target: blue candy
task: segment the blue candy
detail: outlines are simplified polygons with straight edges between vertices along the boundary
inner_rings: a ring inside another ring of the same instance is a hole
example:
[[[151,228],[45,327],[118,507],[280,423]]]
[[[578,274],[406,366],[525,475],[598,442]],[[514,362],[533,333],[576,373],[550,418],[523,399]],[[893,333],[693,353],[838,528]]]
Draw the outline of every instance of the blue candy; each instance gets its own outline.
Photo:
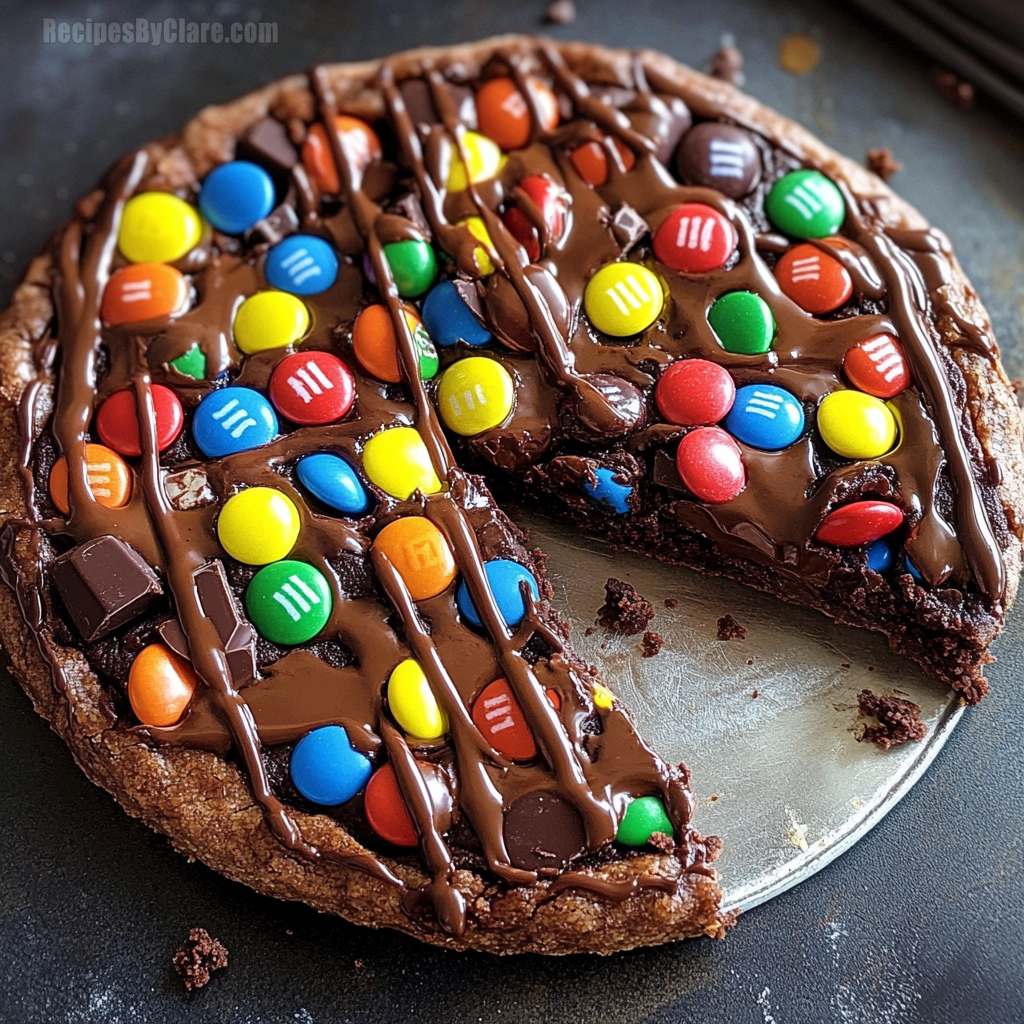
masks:
[[[422,319],[432,339],[439,345],[445,347],[453,346],[460,340],[471,346],[483,346],[492,340],[492,335],[479,323],[463,300],[452,282],[446,280],[436,285],[425,298],[422,309]]]
[[[907,555],[904,555],[903,560],[905,564],[907,572],[912,576],[915,582],[920,585],[924,582],[923,576]]]
[[[353,748],[344,729],[336,724],[314,729],[299,740],[293,751],[290,764],[291,779],[296,788],[308,801],[325,806],[334,806],[348,801],[366,785],[371,773],[371,763],[367,757]]]
[[[618,483],[613,479],[615,471],[604,466],[595,470],[596,482],[592,484],[588,481],[584,485],[586,490],[598,503],[610,506],[616,513],[624,514],[629,512],[628,498],[632,491],[632,486]]]
[[[297,466],[297,474],[302,485],[324,504],[337,511],[350,515],[361,515],[367,511],[370,503],[367,493],[354,470],[344,459],[330,453],[316,453],[302,458]]]
[[[278,422],[273,409],[267,399],[257,392],[243,387],[228,387],[212,392],[202,400],[193,417],[192,430],[196,442],[207,457],[220,457],[256,448],[272,440],[278,432]]]
[[[865,550],[867,567],[877,573],[882,573],[891,568],[894,562],[894,554],[887,540],[883,538],[868,544]]]
[[[739,440],[752,447],[771,451],[783,449],[793,443],[802,433],[804,426],[804,413],[802,405],[788,392],[774,385],[760,384],[744,386],[736,391],[735,401],[722,425]]]
[[[339,265],[337,255],[331,246],[321,238],[308,235],[293,235],[272,247],[267,254],[264,267],[264,275],[271,286],[296,295],[310,295],[319,293],[331,287],[337,278]]]
[[[264,169],[247,161],[236,160],[217,166],[205,179],[199,197],[199,206],[202,213],[215,228],[228,234],[242,234],[272,211],[275,196],[272,179]]]
[[[526,611],[519,585],[521,581],[526,580],[535,598],[539,598],[539,590],[534,576],[524,567],[516,562],[504,559],[497,559],[485,563],[485,571],[498,608],[507,625],[514,627],[520,623]],[[480,627],[482,623],[464,580],[458,588],[456,599],[459,612],[464,619],[474,626]]]

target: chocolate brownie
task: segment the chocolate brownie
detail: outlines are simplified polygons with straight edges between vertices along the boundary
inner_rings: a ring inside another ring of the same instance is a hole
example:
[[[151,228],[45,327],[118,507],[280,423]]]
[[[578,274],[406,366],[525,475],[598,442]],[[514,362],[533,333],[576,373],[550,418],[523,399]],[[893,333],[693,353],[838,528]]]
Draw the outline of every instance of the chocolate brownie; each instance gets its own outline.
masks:
[[[878,180],[734,89],[655,54],[509,38],[358,64],[320,67],[201,114],[180,133],[127,154],[28,272],[0,326],[4,463],[2,635],[22,683],[89,775],[186,853],[262,891],[460,950],[602,952],[728,929],[714,867],[721,843],[694,830],[688,772],[651,751],[612,692],[574,653],[550,598],[543,560],[490,496],[509,489],[608,541],[744,582],[877,630],[973,701],[985,692],[981,670],[1019,577],[1020,422],[984,313],[942,238]]]

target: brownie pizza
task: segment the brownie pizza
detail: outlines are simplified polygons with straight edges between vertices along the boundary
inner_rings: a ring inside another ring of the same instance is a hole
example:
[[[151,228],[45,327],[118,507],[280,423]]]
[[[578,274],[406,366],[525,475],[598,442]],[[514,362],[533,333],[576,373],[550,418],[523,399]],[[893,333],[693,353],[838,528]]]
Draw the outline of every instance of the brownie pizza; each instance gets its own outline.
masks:
[[[728,930],[714,863],[722,843],[695,830],[687,767],[666,762],[642,739],[613,687],[573,652],[538,552],[499,506],[507,493],[611,544],[742,582],[876,631],[972,704],[985,694],[983,670],[1020,578],[1020,417],[985,314],[943,237],[877,179],[736,90],[653,54],[511,37],[359,64],[319,67],[198,115],[181,133],[126,154],[31,267],[0,324],[4,611],[0,631],[19,679],[90,777],[187,854],[261,891],[460,950],[602,952]]]

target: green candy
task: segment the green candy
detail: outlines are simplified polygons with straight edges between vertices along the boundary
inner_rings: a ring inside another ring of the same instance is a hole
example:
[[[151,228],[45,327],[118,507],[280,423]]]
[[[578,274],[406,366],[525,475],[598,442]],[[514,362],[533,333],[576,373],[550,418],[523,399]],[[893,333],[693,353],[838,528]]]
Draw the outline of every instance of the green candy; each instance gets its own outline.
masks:
[[[199,380],[204,380],[206,371],[206,357],[197,343],[193,343],[192,347],[184,354],[170,361],[169,365],[183,375]]]
[[[835,234],[842,224],[845,214],[845,203],[841,193],[834,183],[818,170],[798,170],[786,174],[772,187],[765,202],[765,208],[769,218],[776,227],[787,234],[800,239],[820,238]]]
[[[436,375],[439,369],[439,359],[437,351],[425,327],[420,323],[413,332],[413,340],[418,354],[420,375],[423,380],[431,379]]]
[[[674,830],[673,825],[667,814],[662,800],[654,796],[646,796],[634,799],[629,803],[616,834],[616,840],[625,846],[638,847],[646,845],[654,832],[660,832],[672,837]]]
[[[332,604],[331,592],[324,575],[311,565],[293,560],[282,560],[266,566],[258,572],[249,585],[245,597],[246,608],[250,618],[262,636],[274,643],[288,645],[303,643],[316,635],[324,628],[331,614]]]
[[[400,296],[404,298],[414,298],[425,294],[433,284],[438,274],[436,257],[432,248],[427,242],[420,240],[405,240],[384,245],[383,250]]]
[[[725,351],[735,354],[758,355],[768,351],[775,334],[776,326],[771,310],[761,297],[751,292],[738,291],[725,294],[714,302],[708,314],[708,319]]]

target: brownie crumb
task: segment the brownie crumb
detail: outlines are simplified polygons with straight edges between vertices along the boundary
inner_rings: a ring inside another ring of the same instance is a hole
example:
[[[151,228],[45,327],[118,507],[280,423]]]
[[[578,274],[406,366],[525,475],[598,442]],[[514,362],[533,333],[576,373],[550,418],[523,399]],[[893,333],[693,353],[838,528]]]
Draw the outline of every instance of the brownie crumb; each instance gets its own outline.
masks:
[[[865,163],[869,170],[885,181],[888,181],[903,168],[903,163],[895,158],[890,148],[885,147],[871,148],[867,150]]]
[[[743,640],[746,636],[746,629],[734,619],[732,615],[728,613],[718,619],[717,626],[717,639],[724,641],[735,640]]]
[[[191,991],[205,986],[211,979],[211,972],[228,966],[228,951],[220,941],[212,938],[206,930],[201,928],[193,928],[173,957],[173,964],[176,971],[183,980],[186,988]]]
[[[631,584],[609,577],[605,585],[606,603],[598,609],[598,623],[606,628],[628,635],[635,635],[644,631],[654,616],[653,605],[641,596]]]
[[[555,0],[555,2],[551,3],[545,12],[544,21],[548,23],[566,25],[572,24],[576,19],[577,14],[575,5],[573,0]]]
[[[752,693],[752,698],[755,699],[759,697],[759,691],[758,689],[754,689]]]
[[[710,61],[710,73],[712,77],[725,81],[735,86],[741,86],[745,80],[743,55],[739,48],[734,45],[723,45],[716,52]]]
[[[664,642],[663,638],[658,632],[648,630],[644,633],[642,641],[642,656],[646,658],[656,656],[662,648]]]
[[[953,105],[962,110],[969,110],[974,106],[975,98],[975,92],[972,84],[962,79],[950,70],[935,66],[932,71],[933,82],[939,93]]]
[[[753,665],[755,661],[755,659],[753,658],[749,658],[746,663],[749,666]]]
[[[910,701],[893,696],[876,696],[870,689],[863,689],[857,698],[861,716],[874,717],[879,723],[875,726],[867,726],[857,738],[859,742],[872,742],[884,750],[911,741],[921,741],[927,733],[927,727],[920,717],[920,706]]]
[[[590,626],[585,629],[584,634],[586,636],[592,636],[596,631],[596,627]]]
[[[664,854],[670,854],[674,852],[676,848],[675,840],[669,835],[665,833],[656,831],[651,834],[648,839],[648,844],[654,847]]]
[[[672,609],[678,606],[679,603],[677,599],[673,598],[666,598],[664,601],[664,607],[668,609]]]
[[[1020,392],[1022,387],[1024,384],[1024,380],[1018,378],[1014,378],[1010,383],[1011,389],[1016,393]]]

